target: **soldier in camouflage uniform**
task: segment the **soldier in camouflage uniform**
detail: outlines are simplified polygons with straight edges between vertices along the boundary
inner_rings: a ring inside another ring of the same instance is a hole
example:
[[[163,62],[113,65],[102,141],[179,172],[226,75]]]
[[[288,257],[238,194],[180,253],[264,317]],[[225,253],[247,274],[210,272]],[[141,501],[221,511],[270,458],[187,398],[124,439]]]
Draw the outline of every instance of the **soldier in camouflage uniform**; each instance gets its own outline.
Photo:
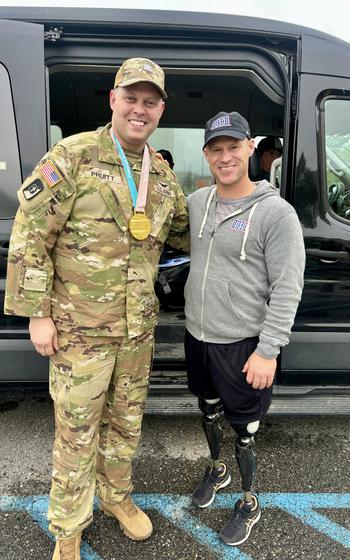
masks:
[[[164,241],[177,248],[188,248],[188,218],[184,195],[168,165],[151,154],[147,198],[145,209],[151,228],[149,236],[141,241],[134,238],[129,229],[129,221],[133,213],[132,202],[121,159],[112,140],[111,128],[122,146],[137,184],[140,178],[142,155],[147,139],[157,126],[164,107],[164,72],[155,63],[146,59],[127,59],[119,70],[110,97],[113,122],[98,132],[87,132],[64,139],[51,149],[27,179],[19,192],[20,207],[17,214],[10,243],[5,313],[30,317],[30,334],[37,351],[50,357],[50,390],[55,406],[56,433],[53,454],[53,471],[49,510],[50,529],[57,537],[53,560],[79,560],[81,532],[91,522],[96,480],[101,510],[116,518],[127,536],[135,540],[143,540],[151,535],[152,525],[147,515],[134,505],[131,499],[131,463],[139,442],[142,418],[148,386],[153,348],[153,334],[158,312],[158,302],[153,289]]]

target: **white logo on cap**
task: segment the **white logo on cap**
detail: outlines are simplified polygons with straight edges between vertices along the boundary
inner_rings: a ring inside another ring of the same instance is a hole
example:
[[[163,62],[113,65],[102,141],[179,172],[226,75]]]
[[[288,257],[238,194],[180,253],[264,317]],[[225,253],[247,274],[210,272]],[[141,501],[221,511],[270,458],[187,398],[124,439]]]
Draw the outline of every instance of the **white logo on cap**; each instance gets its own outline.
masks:
[[[150,71],[153,71],[153,67],[148,63],[145,63],[143,66],[143,70],[148,71],[146,70]]]
[[[210,130],[213,130],[217,128],[230,126],[230,120],[229,116],[224,116],[215,120],[212,124]]]

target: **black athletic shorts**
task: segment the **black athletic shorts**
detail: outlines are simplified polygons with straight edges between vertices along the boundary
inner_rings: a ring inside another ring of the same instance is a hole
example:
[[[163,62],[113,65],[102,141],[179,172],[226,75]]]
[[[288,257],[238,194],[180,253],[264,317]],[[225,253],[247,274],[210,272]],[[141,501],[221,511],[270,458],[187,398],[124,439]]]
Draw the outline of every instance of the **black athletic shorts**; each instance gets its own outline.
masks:
[[[226,418],[232,423],[247,423],[261,419],[267,411],[271,403],[272,387],[259,390],[252,387],[246,380],[246,375],[242,371],[245,363],[257,346],[258,337],[248,338],[238,342],[227,344],[208,343],[197,340],[186,329],[185,340],[185,351],[187,366],[188,388],[195,396],[207,399],[214,399],[219,397],[222,401]]]

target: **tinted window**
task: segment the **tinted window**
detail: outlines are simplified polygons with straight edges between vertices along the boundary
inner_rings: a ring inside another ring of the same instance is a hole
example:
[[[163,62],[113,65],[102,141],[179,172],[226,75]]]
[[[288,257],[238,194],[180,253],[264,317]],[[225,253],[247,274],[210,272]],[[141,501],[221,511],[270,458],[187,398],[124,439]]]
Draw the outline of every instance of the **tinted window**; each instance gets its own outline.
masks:
[[[0,218],[8,218],[13,217],[18,206],[18,202],[16,192],[21,184],[21,179],[20,164],[14,113],[9,76],[4,66],[0,63]]]
[[[325,101],[325,138],[327,186],[329,203],[334,212],[340,217],[350,220],[350,100],[346,99],[330,99]]]

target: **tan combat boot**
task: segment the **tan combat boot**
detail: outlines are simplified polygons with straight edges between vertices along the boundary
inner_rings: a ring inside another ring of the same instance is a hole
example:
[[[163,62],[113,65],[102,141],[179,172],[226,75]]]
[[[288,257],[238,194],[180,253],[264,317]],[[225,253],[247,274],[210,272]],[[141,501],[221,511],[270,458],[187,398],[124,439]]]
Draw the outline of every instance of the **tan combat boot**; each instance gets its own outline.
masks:
[[[122,502],[115,504],[100,503],[100,510],[108,516],[116,518],[119,522],[120,527],[126,536],[133,540],[138,541],[145,540],[151,536],[153,529],[151,521],[147,515],[138,507],[133,502],[128,495]]]
[[[80,548],[81,534],[74,537],[66,538],[57,538],[54,554],[52,560],[81,560],[80,552]]]

